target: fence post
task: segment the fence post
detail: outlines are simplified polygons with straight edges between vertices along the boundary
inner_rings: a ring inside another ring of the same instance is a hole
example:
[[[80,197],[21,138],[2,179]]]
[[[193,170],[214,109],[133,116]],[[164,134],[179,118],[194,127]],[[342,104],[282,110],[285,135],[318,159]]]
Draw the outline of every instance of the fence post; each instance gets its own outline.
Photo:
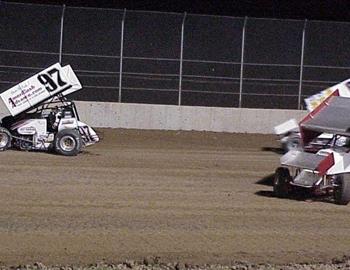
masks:
[[[243,81],[243,74],[244,68],[243,70],[244,64],[244,58],[245,40],[245,35],[247,19],[247,15],[244,19],[244,22],[242,32],[242,37],[241,54],[241,59],[240,76],[240,80],[239,97],[239,108],[243,107],[242,106],[242,99]]]
[[[64,22],[65,8],[65,4],[63,4],[62,9],[61,21],[60,30],[60,39],[59,56],[59,62],[61,65],[62,61],[62,57],[63,43],[63,38]]]
[[[302,83],[303,78],[303,74],[304,56],[305,40],[305,36],[307,21],[307,19],[305,19],[304,24],[302,35],[302,44],[301,53],[300,70],[299,87],[298,100],[298,104],[297,108],[300,110],[302,109],[301,102]]]
[[[184,38],[184,27],[185,21],[187,14],[186,12],[185,12],[183,17],[181,29],[181,42],[180,55],[180,59],[179,76],[179,88],[178,103],[179,107],[181,105],[182,83],[183,64],[183,56]]]
[[[119,85],[118,102],[120,103],[122,100],[122,79],[123,63],[123,59],[124,41],[124,26],[126,14],[126,9],[124,9],[122,20],[121,29],[121,36],[120,53],[120,58],[119,75]]]

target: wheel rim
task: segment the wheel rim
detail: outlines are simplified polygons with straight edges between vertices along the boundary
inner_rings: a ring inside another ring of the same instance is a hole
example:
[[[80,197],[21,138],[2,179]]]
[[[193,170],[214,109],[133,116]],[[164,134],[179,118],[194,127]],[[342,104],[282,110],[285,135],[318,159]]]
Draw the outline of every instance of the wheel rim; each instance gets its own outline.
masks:
[[[0,132],[0,148],[4,148],[8,143],[9,139],[7,134],[6,133]]]
[[[75,149],[76,145],[76,143],[75,139],[71,136],[65,135],[67,136],[63,136],[60,141],[60,146],[62,150],[69,152]]]

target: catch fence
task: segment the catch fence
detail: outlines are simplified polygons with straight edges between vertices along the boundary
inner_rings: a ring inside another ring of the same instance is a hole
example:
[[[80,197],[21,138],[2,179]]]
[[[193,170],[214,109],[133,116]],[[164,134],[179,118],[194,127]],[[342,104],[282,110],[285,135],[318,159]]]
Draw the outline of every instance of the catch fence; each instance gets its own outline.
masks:
[[[73,94],[73,98],[78,100],[95,101],[203,106],[260,108],[303,109],[303,99],[308,96],[350,77],[350,40],[347,35],[350,29],[350,23],[250,18],[240,18],[204,15],[71,7],[46,5],[12,3],[0,1],[0,93],[5,90],[41,70],[57,62],[63,65],[70,64],[76,72],[85,89]]]

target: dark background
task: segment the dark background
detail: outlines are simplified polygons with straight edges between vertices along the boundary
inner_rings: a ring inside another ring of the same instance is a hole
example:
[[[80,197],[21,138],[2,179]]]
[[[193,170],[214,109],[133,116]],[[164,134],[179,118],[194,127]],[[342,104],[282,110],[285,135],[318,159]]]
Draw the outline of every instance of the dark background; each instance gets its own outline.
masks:
[[[7,2],[37,3],[40,4],[55,4],[59,5],[64,4],[71,6],[90,7],[98,7],[137,10],[159,11],[172,12],[185,12],[199,14],[223,15],[245,17],[243,16],[266,18],[301,19],[318,20],[345,21],[349,21],[349,13],[350,1],[346,0],[307,0],[303,1],[293,0],[222,0],[218,1],[212,0],[192,0],[180,1],[166,0],[158,1],[146,0],[142,1],[120,0],[94,0],[96,1],[87,0],[7,0]]]
[[[242,100],[242,107],[257,108],[274,108],[297,109],[298,105],[302,31],[307,17],[302,88],[302,99],[349,77],[350,57],[348,34],[350,27],[345,14],[348,9],[347,1],[305,1],[299,4],[295,1],[137,1],[31,1],[22,4],[2,1],[0,7],[0,93],[59,60],[61,15],[65,3],[62,64],[71,64],[85,88],[72,96],[76,99],[81,100],[117,102],[119,97],[119,77],[121,25],[123,8],[127,8],[125,24],[121,102],[163,104],[178,104],[181,32],[184,13],[145,12],[139,10],[149,10],[179,12],[187,11],[184,33],[183,71],[181,105],[204,106],[238,107],[242,33],[245,16],[249,16],[246,22]],[[104,7],[99,9],[78,7]],[[33,5],[28,3],[41,3],[41,5]],[[333,20],[339,22],[329,22],[324,20]],[[206,17],[202,13],[213,15]],[[269,17],[278,19],[265,19]]]

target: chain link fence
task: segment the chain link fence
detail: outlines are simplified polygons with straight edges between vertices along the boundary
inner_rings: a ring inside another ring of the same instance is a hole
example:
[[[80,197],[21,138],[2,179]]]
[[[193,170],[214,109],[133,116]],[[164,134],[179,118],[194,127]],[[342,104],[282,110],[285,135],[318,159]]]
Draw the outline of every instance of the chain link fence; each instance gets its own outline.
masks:
[[[4,91],[24,79],[57,62],[63,65],[70,64],[76,72],[85,89],[72,95],[75,100],[117,102],[227,107],[300,109],[304,107],[303,99],[319,91],[350,77],[350,40],[346,35],[350,29],[350,23],[226,17],[188,14],[137,11],[10,3],[0,1],[0,92]]]

